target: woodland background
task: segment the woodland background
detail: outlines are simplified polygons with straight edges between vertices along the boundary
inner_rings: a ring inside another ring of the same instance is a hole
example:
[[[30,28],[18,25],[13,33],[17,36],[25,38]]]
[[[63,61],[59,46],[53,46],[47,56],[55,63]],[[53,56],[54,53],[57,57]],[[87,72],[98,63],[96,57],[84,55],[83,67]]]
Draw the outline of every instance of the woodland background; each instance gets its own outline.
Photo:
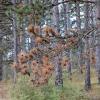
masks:
[[[0,86],[0,93],[5,96],[1,97],[6,99],[4,100],[9,100],[5,97],[10,95],[11,100],[100,100],[99,91],[100,93],[100,0],[0,0],[0,81],[1,79]]]

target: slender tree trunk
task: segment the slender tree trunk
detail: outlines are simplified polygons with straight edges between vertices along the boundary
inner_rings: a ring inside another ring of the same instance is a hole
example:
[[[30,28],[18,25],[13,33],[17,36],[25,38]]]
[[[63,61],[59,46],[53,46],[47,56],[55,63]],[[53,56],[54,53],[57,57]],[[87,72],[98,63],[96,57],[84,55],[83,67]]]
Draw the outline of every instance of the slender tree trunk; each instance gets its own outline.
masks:
[[[90,72],[90,54],[89,41],[87,37],[86,42],[86,48],[85,46],[86,50],[86,60],[85,58],[86,62],[85,60],[86,67],[86,71],[85,82],[85,90],[89,91],[87,90],[91,89],[91,85]]]
[[[68,67],[69,79],[72,80],[72,72],[73,62],[73,58],[72,60],[73,55],[72,48],[69,52],[69,58]]]
[[[56,76],[55,83],[56,86],[63,86],[62,72],[62,68],[61,67],[59,55],[55,58],[55,72]],[[53,13],[53,22],[54,26],[57,30],[57,32],[60,32],[59,19],[59,10],[58,6],[55,6],[52,11]],[[52,1],[53,4],[57,4],[58,2],[58,0],[52,0]]]
[[[3,67],[2,69],[3,66],[2,63],[3,58],[2,54],[3,56],[2,52],[3,53],[1,50],[0,55],[0,82],[2,79],[3,74],[2,76]],[[2,43],[2,39],[0,37],[0,43]]]
[[[96,15],[97,19],[96,18],[97,22],[97,29],[98,27],[96,38],[96,46],[97,44],[96,51],[96,66],[98,77],[98,82],[100,85],[100,0],[96,0],[96,7],[97,7],[96,11]]]
[[[2,79],[2,70],[3,72],[2,67],[3,67],[2,64],[2,53],[0,53],[0,82]]]
[[[13,15],[13,19],[14,17],[13,22],[13,27],[14,25],[13,29],[14,41],[14,62],[17,62],[17,40],[16,29],[15,30],[16,26],[15,18],[16,18],[14,14]],[[16,70],[14,68],[13,73],[13,80],[15,84],[16,82]]]
[[[14,42],[14,62],[17,62],[17,38],[16,27],[17,29],[16,22],[16,16],[15,12],[12,13],[13,17],[13,30]],[[13,82],[16,83],[16,79],[17,75],[16,76],[16,71],[17,70],[13,69]],[[17,0],[12,0],[12,2],[15,6],[16,1]]]
[[[56,57],[55,58],[55,70],[56,76],[55,85],[58,86],[63,86],[62,71],[61,65],[60,61],[60,58],[58,56]]]
[[[89,91],[87,90],[91,89],[91,84],[90,71],[90,50],[89,43],[89,39],[90,38],[86,37],[85,42],[85,51],[86,55],[85,62],[86,68],[85,81],[85,90]],[[85,3],[85,29],[88,30],[89,28],[89,7],[88,3]]]
[[[95,56],[95,39],[96,41],[95,36],[95,32],[92,32],[92,33],[89,40],[90,42],[90,61],[91,67],[95,68],[96,67]],[[93,9],[94,11],[93,4],[91,4],[90,7],[90,18],[91,26],[90,24],[91,28],[95,27],[95,25],[94,20],[95,22],[94,18],[94,14]]]
[[[67,16],[68,8],[68,2],[66,5],[64,2],[63,6],[64,16],[64,25],[65,35],[68,35],[68,28],[67,30],[68,26],[68,24],[67,26],[68,22],[67,20],[68,18],[68,14]],[[64,1],[65,0],[63,0],[63,1]]]
[[[70,35],[70,32],[68,32],[68,28],[69,29],[73,26],[71,26],[70,13],[67,13],[70,11],[71,5],[72,4],[68,3],[64,5],[64,13],[66,10],[67,16],[68,17],[64,16],[64,20],[66,23],[65,22],[65,27],[66,35]],[[73,64],[72,59],[72,50],[70,50],[68,49],[67,53],[68,61],[69,59],[67,67],[68,73],[68,77],[71,81],[73,79],[71,78],[72,72],[72,68]],[[67,18],[67,19],[66,20],[66,18]]]
[[[82,68],[82,39],[78,44],[78,63],[81,75],[83,73]],[[79,4],[81,3],[77,2],[76,5],[76,13],[77,25],[77,29],[80,30],[81,30],[81,25],[80,12],[80,8]]]
[[[53,15],[53,23],[55,28],[56,28],[59,33],[60,31],[59,18],[59,10],[58,6],[54,6],[56,7],[53,7],[52,11]],[[53,5],[54,4],[57,4],[58,2],[58,0],[52,0]]]
[[[70,4],[68,2],[67,4],[63,4],[64,16],[64,26],[65,34],[66,36],[70,34],[68,31],[69,28],[71,28],[70,19],[70,14],[68,12],[70,9]],[[72,77],[71,79],[72,71],[71,73],[72,65],[72,54],[71,50],[68,50],[67,52],[67,56],[69,59],[69,61],[67,67],[68,73],[68,77],[71,81]],[[63,1],[64,1],[65,0],[63,0]]]

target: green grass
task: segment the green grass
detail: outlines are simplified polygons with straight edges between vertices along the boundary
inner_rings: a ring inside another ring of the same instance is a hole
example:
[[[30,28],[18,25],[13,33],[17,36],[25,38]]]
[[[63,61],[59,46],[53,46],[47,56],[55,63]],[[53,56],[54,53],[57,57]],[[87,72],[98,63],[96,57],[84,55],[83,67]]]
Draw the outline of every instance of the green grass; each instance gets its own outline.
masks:
[[[92,87],[91,85],[91,90],[87,91],[89,92],[84,91],[84,83],[85,75],[85,69],[83,74],[78,73],[80,72],[74,72],[76,73],[72,74],[72,79],[71,84],[77,86],[82,89],[83,93],[84,92],[84,96],[85,94],[89,99],[90,100],[100,100],[100,84],[99,86],[97,78],[96,74],[97,76],[95,68],[91,68],[91,83]]]
[[[21,77],[19,77],[15,86],[14,88],[13,85],[10,85],[9,90],[11,92],[9,92],[12,99],[13,100],[92,100],[91,97],[92,98],[96,97],[100,97],[99,95],[100,91],[100,87],[97,83],[96,74],[94,69],[92,69],[91,72],[92,88],[89,92],[86,92],[84,89],[84,82],[85,74],[81,75],[77,71],[73,73],[72,78],[72,80],[69,80],[67,76],[68,76],[66,72],[64,72],[63,79],[64,79],[64,83],[63,88],[59,87],[60,88],[56,87],[55,88],[54,80],[54,76],[50,79],[48,84],[44,86],[38,87],[33,87],[32,83],[29,81],[28,77],[23,76],[19,75]],[[94,100],[96,100],[96,99],[92,99]],[[97,100],[100,100],[98,98]]]

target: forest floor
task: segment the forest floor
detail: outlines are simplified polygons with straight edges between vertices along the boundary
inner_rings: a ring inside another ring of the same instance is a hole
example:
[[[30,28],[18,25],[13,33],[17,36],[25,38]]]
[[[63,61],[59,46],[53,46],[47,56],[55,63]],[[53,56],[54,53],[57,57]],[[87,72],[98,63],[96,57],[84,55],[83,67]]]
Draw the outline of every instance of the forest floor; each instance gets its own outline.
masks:
[[[91,69],[91,91],[90,89],[87,93],[85,90],[85,94],[89,99],[90,100],[100,100],[100,84],[98,84],[96,73],[96,71],[93,67],[93,69]],[[71,83],[74,85],[76,85],[81,88],[84,89],[84,85],[85,73],[84,75],[85,72],[82,74],[76,72],[72,74],[72,78]]]
[[[8,94],[7,82],[5,82],[1,81],[0,84],[0,100],[11,100],[8,98],[10,98]]]
[[[87,98],[88,96],[89,100],[100,100],[100,85],[98,84],[97,83],[96,72],[93,68],[91,71],[91,77],[92,89],[91,90],[87,92],[83,91],[84,85],[84,79],[85,75],[83,73],[82,75],[77,72],[73,73],[72,76],[71,84],[75,85],[76,86],[80,87],[86,96]],[[7,89],[9,81],[8,83],[4,81],[1,81],[0,84],[0,100],[11,100],[8,94],[9,94],[8,91],[9,93],[8,87]]]

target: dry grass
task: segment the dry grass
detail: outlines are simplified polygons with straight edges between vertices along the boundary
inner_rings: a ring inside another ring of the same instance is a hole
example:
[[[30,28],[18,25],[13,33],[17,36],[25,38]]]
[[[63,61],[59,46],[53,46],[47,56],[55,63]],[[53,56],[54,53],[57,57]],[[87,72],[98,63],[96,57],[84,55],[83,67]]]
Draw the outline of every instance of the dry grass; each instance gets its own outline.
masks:
[[[93,67],[91,70],[91,83],[92,85],[91,90],[90,90],[87,92],[84,91],[85,95],[89,97],[89,100],[100,100],[100,84],[98,84],[96,73],[96,71]],[[77,72],[72,75],[72,82],[71,82],[73,85],[80,86],[78,87],[84,89],[84,84],[85,74],[85,70],[84,73],[82,75]]]
[[[7,86],[8,86],[7,82],[3,81],[1,81],[0,84],[0,100],[10,100],[8,93],[8,89]]]
[[[78,88],[81,89],[86,96],[89,97],[89,100],[100,100],[100,86],[97,82],[96,72],[95,69],[91,69],[91,80],[92,86],[91,90],[87,92],[85,91],[84,90],[84,84],[85,74],[85,70],[83,74],[80,74],[77,70],[76,72],[72,74],[72,80],[68,80],[66,77],[66,73],[65,71],[64,77],[64,81],[65,85],[67,83],[65,82],[72,81],[70,82],[72,86],[80,87]],[[1,82],[0,83],[0,100],[10,100],[8,93],[9,95],[8,91],[9,93],[9,91],[7,87],[8,86],[7,82],[3,81]]]

